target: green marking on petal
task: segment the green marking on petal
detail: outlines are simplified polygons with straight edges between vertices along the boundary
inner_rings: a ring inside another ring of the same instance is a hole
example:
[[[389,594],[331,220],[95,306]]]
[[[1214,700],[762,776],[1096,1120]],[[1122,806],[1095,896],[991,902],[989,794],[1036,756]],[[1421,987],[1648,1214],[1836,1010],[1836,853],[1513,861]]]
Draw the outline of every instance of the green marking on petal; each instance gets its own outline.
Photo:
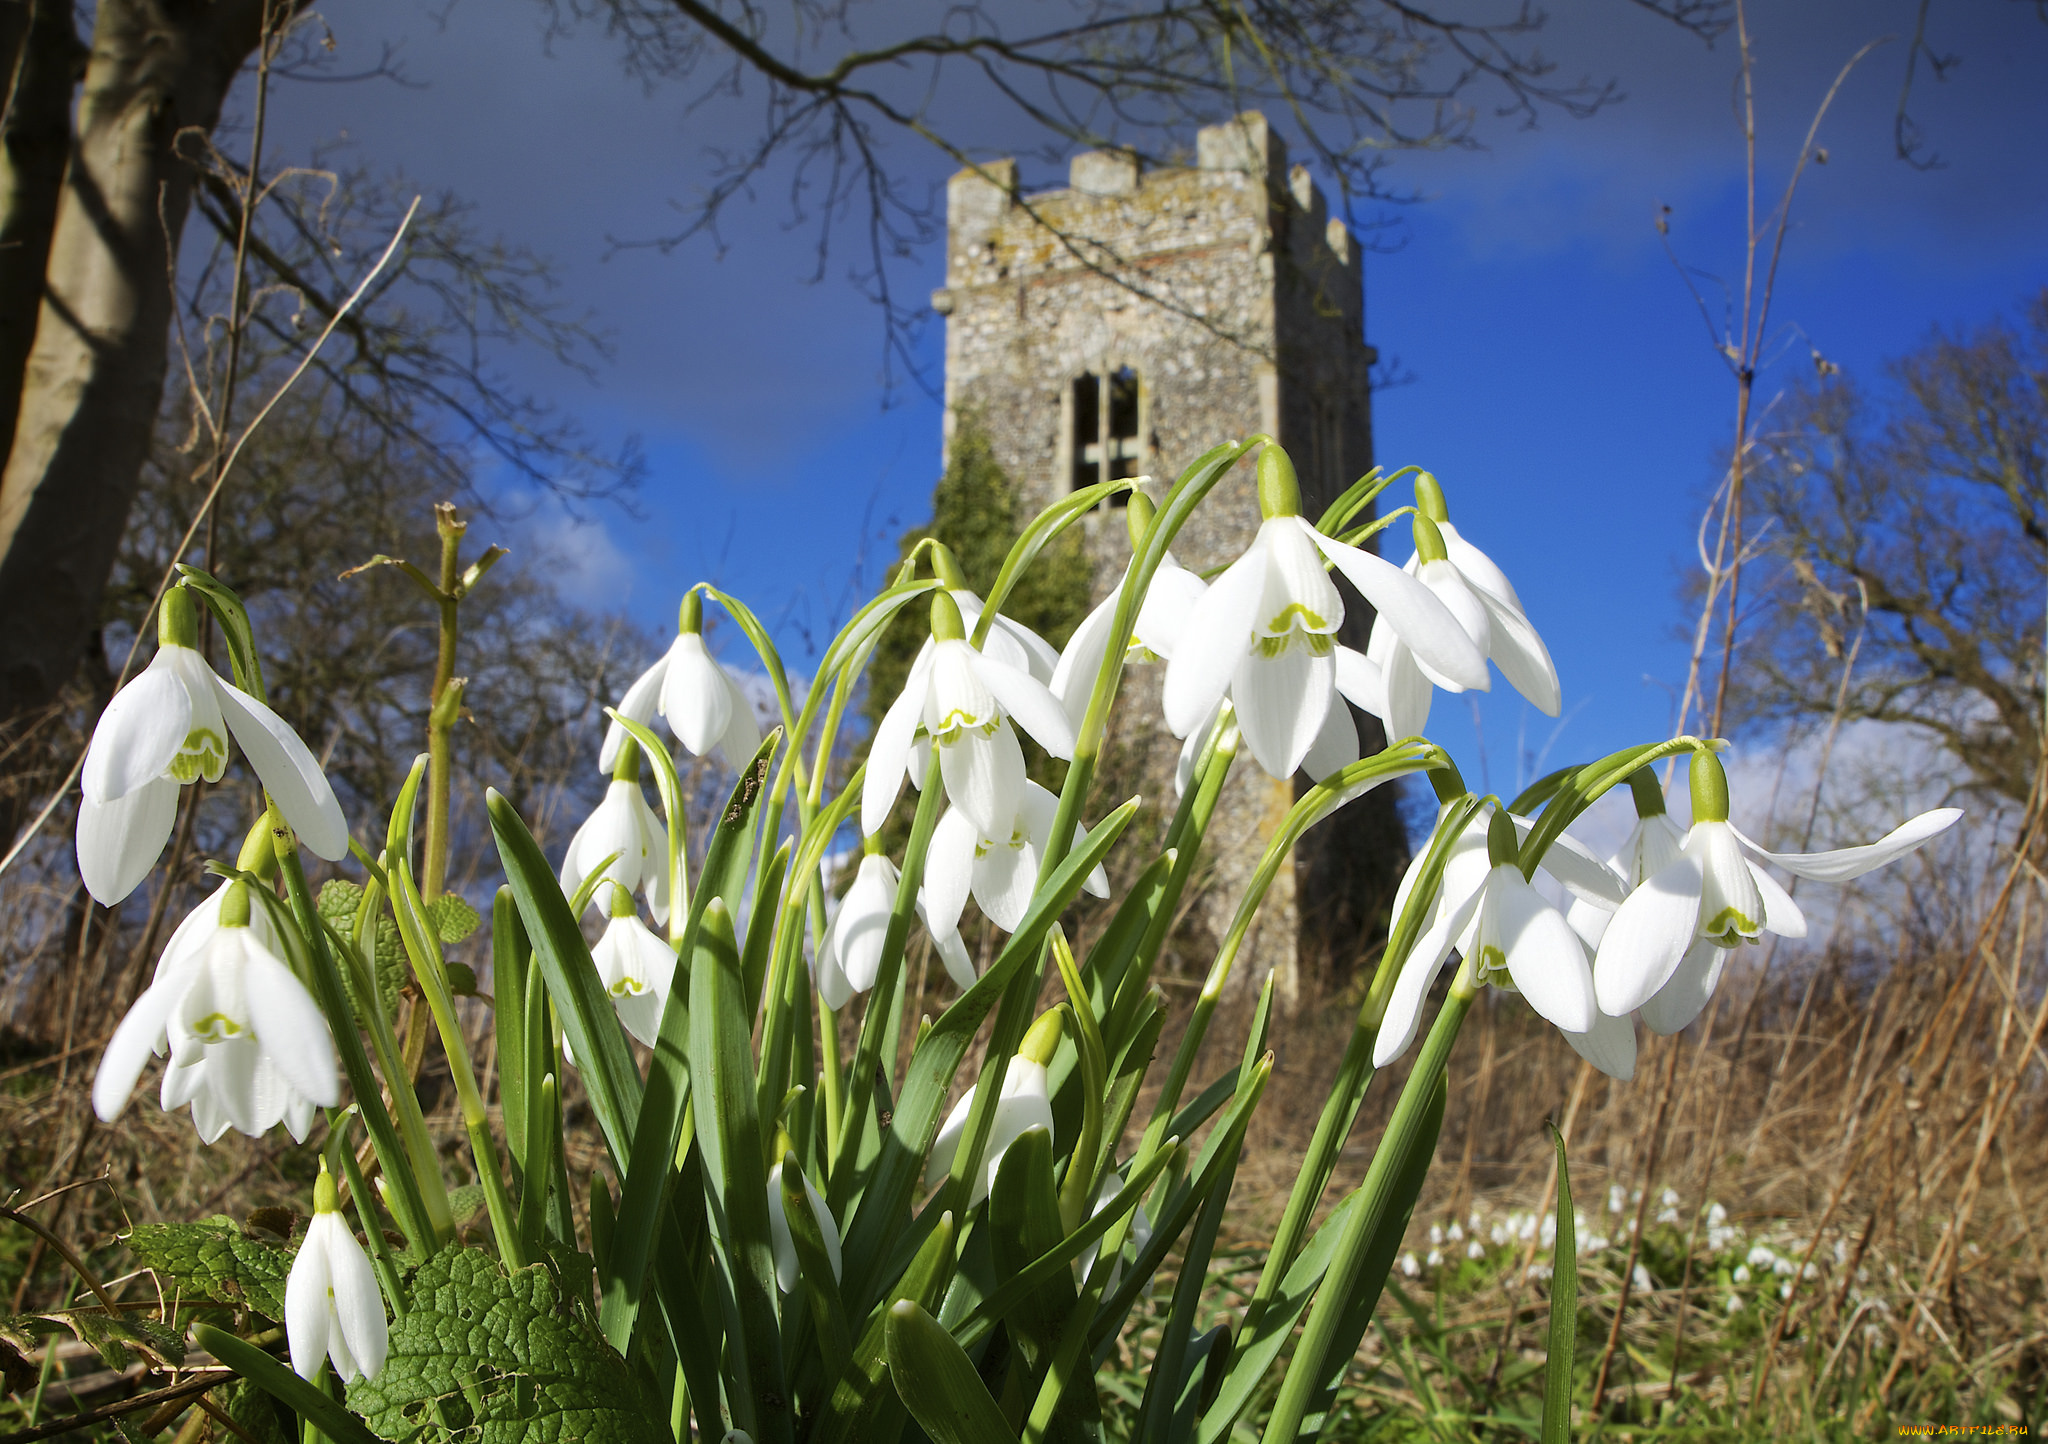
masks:
[[[1475,973],[1481,983],[1494,982],[1500,986],[1513,986],[1508,980],[1505,954],[1498,946],[1486,945],[1481,948]]]
[[[1702,936],[1725,946],[1732,945],[1728,940],[1732,938],[1753,939],[1761,932],[1759,923],[1746,917],[1736,907],[1728,906],[1701,928]]]
[[[208,1044],[226,1042],[243,1035],[247,1030],[239,1023],[221,1012],[214,1012],[199,1019],[192,1026],[193,1035]]]
[[[193,728],[187,735],[178,754],[167,769],[168,775],[181,784],[190,784],[203,775],[216,780],[224,770],[227,758],[226,738],[208,728]]]

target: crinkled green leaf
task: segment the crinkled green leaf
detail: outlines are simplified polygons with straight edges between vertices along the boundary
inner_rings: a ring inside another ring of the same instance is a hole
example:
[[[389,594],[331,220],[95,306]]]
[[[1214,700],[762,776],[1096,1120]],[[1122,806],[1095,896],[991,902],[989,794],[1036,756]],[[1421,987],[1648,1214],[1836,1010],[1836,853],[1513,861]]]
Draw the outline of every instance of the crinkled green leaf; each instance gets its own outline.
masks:
[[[316,908],[319,916],[330,925],[345,931],[351,926],[360,906],[363,889],[359,884],[342,878],[334,878],[324,882],[316,898]]]
[[[506,1274],[489,1254],[473,1249],[443,1249],[407,1279],[408,1312],[392,1326],[388,1362],[375,1379],[359,1379],[348,1389],[348,1403],[379,1435],[394,1441],[462,1441],[466,1444],[569,1444],[650,1444],[667,1436],[658,1428],[624,1359],[610,1347],[587,1317],[571,1309],[547,1268],[537,1265]]]
[[[232,1421],[260,1444],[297,1444],[295,1433],[288,1432],[277,1405],[265,1391],[249,1381],[238,1379],[215,1396]]]
[[[481,920],[477,912],[466,900],[454,894],[444,893],[428,902],[426,911],[440,941],[445,944],[460,943],[480,928]]]
[[[136,1225],[124,1241],[142,1262],[164,1276],[167,1295],[180,1290],[187,1299],[196,1297],[243,1306],[274,1321],[284,1319],[284,1291],[296,1250],[252,1237],[228,1220],[223,1219],[192,1223],[153,1223]]]

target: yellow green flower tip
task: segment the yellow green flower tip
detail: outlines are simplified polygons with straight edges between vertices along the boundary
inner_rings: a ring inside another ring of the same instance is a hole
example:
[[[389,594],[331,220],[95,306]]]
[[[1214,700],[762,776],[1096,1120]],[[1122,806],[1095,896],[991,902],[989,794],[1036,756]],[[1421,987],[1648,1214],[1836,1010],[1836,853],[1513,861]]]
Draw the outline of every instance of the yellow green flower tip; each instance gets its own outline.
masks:
[[[1150,525],[1155,513],[1154,503],[1143,491],[1134,489],[1129,495],[1126,510],[1126,520],[1128,533],[1134,553],[1142,542],[1143,535]]]
[[[964,624],[959,608],[947,591],[941,590],[933,595],[931,610],[931,632],[935,641],[964,640],[966,635]]]
[[[931,567],[934,576],[946,590],[965,589],[967,584],[954,553],[945,544],[933,541],[930,549]]]
[[[1301,515],[1301,500],[1297,476],[1290,457],[1277,443],[1269,443],[1261,450],[1257,464],[1257,487],[1262,516],[1267,519]]]
[[[1448,520],[1447,506],[1443,491],[1433,474],[1425,471],[1417,474],[1414,487],[1417,510],[1439,524]]]
[[[638,781],[641,775],[642,752],[639,743],[628,733],[622,742],[612,773],[614,780],[625,781]]]
[[[219,914],[219,922],[222,927],[249,927],[252,907],[247,884],[238,879],[229,884],[223,896]]]
[[[680,605],[678,626],[679,634],[700,634],[702,630],[702,595],[693,588],[685,594]]]
[[[1017,1057],[1044,1066],[1049,1065],[1059,1045],[1062,1029],[1061,1013],[1057,1008],[1040,1015],[1027,1032],[1019,1046]]]
[[[1418,510],[1412,520],[1413,535],[1419,563],[1448,560],[1447,548],[1443,536],[1436,522]]]
[[[638,915],[631,891],[627,888],[613,883],[610,888],[609,915],[613,918],[632,917]]]
[[[237,869],[263,877],[270,877],[275,870],[276,856],[272,840],[272,828],[268,811],[249,830],[237,856]]]
[[[189,589],[181,583],[166,592],[159,610],[159,645],[170,646],[197,647],[198,625],[197,606]]]
[[[1489,861],[1493,866],[1510,865],[1517,861],[1519,850],[1519,836],[1512,818],[1504,807],[1496,805],[1489,821],[1488,838]]]
[[[1645,818],[1666,813],[1666,806],[1663,792],[1651,768],[1640,768],[1630,776],[1629,781],[1638,818]]]
[[[772,1161],[783,1165],[787,1171],[794,1163],[795,1142],[785,1128],[777,1127]]]
[[[1710,750],[1693,753],[1690,766],[1690,780],[1693,822],[1727,822],[1729,815],[1729,793],[1724,769],[1716,756]]]
[[[338,1189],[327,1167],[325,1156],[320,1158],[320,1170],[315,1182],[314,1195],[314,1210],[316,1215],[339,1212]]]

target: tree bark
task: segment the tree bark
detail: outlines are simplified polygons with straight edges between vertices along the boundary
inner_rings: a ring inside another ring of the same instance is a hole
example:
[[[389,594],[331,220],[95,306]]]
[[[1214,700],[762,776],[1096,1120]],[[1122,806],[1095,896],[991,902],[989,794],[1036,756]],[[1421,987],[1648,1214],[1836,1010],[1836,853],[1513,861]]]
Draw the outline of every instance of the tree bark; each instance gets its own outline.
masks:
[[[71,134],[71,99],[87,54],[73,26],[71,0],[0,0],[0,94],[4,94],[4,118],[0,118],[0,458],[11,446],[22,379],[33,339]]]
[[[93,628],[162,396],[178,239],[188,212],[195,170],[179,156],[181,132],[211,132],[231,84],[261,36],[264,0],[101,0],[54,222],[32,346],[24,368],[12,441],[0,485],[0,726],[50,701],[72,674]]]

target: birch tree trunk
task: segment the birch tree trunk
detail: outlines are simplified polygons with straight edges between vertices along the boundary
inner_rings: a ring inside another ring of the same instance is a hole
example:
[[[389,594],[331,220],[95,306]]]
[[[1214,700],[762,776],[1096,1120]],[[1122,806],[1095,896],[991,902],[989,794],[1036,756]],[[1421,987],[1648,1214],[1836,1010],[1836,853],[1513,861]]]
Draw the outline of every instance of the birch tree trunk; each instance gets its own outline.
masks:
[[[265,0],[100,0],[74,133],[67,127],[55,141],[68,147],[41,277],[6,271],[0,318],[34,314],[34,333],[16,388],[0,373],[1,412],[13,401],[12,437],[0,479],[0,728],[49,703],[73,673],[98,619],[101,599],[148,446],[163,387],[178,240],[187,215],[196,171],[179,153],[214,127],[228,89],[260,38]],[[19,53],[24,61],[36,54],[31,24]]]

